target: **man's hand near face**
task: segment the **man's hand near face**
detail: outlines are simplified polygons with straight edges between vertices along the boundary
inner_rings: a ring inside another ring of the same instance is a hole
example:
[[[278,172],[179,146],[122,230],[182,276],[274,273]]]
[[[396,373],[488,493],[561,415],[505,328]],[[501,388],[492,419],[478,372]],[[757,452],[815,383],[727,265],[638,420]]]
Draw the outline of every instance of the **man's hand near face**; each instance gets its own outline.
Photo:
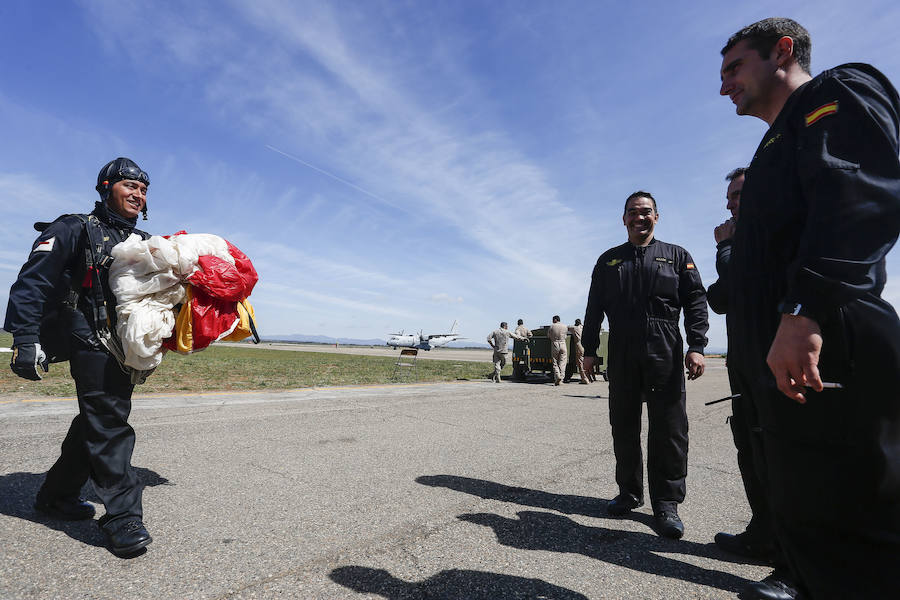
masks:
[[[731,218],[726,221],[715,228],[714,233],[715,242],[718,244],[725,240],[730,239],[734,236],[736,225],[734,218]]]

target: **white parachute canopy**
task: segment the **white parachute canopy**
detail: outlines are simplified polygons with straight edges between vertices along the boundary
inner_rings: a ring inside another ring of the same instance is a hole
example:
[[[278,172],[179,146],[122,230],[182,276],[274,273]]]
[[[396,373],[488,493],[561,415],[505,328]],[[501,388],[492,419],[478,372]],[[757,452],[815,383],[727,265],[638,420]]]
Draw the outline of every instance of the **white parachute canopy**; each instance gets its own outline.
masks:
[[[117,300],[117,321],[116,332],[122,344],[126,359],[124,364],[139,370],[152,370],[160,364],[163,354],[162,341],[172,335],[176,317],[174,307],[185,300],[185,279],[199,269],[199,256],[213,255],[234,265],[234,261],[223,238],[210,234],[182,234],[169,237],[153,236],[144,241],[138,234],[131,234],[126,240],[113,247],[111,254],[114,259],[109,272],[110,287]]]

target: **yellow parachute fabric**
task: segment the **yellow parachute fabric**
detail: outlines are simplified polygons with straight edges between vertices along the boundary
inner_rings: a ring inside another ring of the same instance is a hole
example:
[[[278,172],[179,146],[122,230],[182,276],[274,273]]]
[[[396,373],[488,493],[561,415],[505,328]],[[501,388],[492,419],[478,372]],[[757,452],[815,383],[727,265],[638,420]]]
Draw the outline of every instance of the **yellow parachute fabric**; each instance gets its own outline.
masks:
[[[239,341],[248,337],[252,334],[251,327],[251,320],[255,321],[255,313],[253,307],[247,298],[242,301],[237,303],[237,309],[240,319],[237,325],[232,333],[222,339],[225,341]]]
[[[193,286],[187,284],[185,298],[176,319],[173,335],[177,352],[181,354],[190,354],[195,350],[193,344],[193,321],[192,302],[194,298]],[[219,338],[224,341],[239,341],[248,337],[252,334],[251,327],[251,319],[255,319],[255,311],[247,298],[235,304],[239,318],[234,328],[227,336]]]

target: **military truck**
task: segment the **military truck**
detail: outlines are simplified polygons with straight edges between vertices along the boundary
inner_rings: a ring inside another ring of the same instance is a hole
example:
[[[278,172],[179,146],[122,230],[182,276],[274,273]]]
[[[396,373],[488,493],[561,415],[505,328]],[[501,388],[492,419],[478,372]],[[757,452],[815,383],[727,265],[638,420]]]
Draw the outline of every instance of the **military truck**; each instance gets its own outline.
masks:
[[[552,379],[552,360],[548,335],[550,325],[546,325],[532,331],[533,337],[526,341],[514,340],[512,361],[513,367],[513,380],[525,380],[529,376],[539,375]],[[599,375],[607,382],[608,331],[600,331],[600,345],[597,350],[597,361],[595,359],[594,374]],[[570,379],[577,371],[576,357],[573,348],[572,334],[569,333],[566,340],[567,350],[567,359],[565,379]]]

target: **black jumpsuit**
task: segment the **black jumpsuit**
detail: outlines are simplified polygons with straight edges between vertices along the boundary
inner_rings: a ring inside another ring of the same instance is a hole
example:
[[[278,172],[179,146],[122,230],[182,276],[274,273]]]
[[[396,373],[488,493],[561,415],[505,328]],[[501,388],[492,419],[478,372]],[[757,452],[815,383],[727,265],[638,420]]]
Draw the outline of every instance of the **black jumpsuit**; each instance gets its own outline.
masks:
[[[731,261],[731,272],[728,306],[729,364],[739,379],[739,388],[753,399],[762,429],[770,500],[780,544],[803,590],[814,598],[897,597],[900,568],[900,323],[893,308],[879,296],[886,281],[885,258],[900,232],[900,140],[900,101],[890,82],[869,65],[851,64],[826,71],[793,92],[760,144],[746,175]],[[841,383],[843,388],[807,393],[807,403],[800,404],[779,393],[765,359],[784,311],[813,318],[821,329],[823,344],[818,366],[823,381]]]
[[[89,477],[106,508],[100,524],[107,525],[128,517],[142,518],[141,488],[130,462],[135,440],[134,431],[127,421],[131,408],[133,385],[116,361],[100,344],[91,325],[95,297],[86,291],[79,295],[77,308],[63,307],[61,322],[69,332],[70,370],[76,385],[79,413],[73,420],[62,446],[61,455],[49,471],[37,496],[49,501],[61,497],[76,497]],[[69,214],[58,219],[41,233],[10,292],[4,328],[14,335],[14,344],[38,343],[40,326],[45,313],[58,306],[72,288],[78,289],[85,278],[85,250],[88,246],[83,221]],[[94,240],[103,244],[103,254],[108,254],[112,247],[134,232],[145,238],[149,235],[134,228],[136,219],[126,219],[108,210],[105,204],[97,202],[93,213],[99,220],[99,235]],[[115,299],[109,288],[107,269],[102,269],[101,282],[113,330],[115,323]]]
[[[746,529],[756,543],[763,544],[775,544],[775,537],[770,506],[765,488],[765,463],[762,445],[761,433],[755,406],[748,393],[743,393],[729,361],[728,370],[731,392],[740,396],[732,400],[732,413],[730,424],[737,453],[737,462],[752,515]],[[727,314],[730,272],[730,258],[733,240],[728,238],[717,245],[716,266],[719,279],[708,287],[707,294],[708,302],[713,311],[719,314]],[[779,556],[777,564],[782,563]],[[733,334],[729,331],[729,340]]]
[[[647,247],[637,247],[628,242],[605,252],[598,260],[593,272],[585,315],[583,341],[586,356],[596,356],[604,313],[609,317],[608,372],[610,391],[610,417],[616,461],[616,480],[620,491],[643,500],[643,469],[640,442],[641,402],[645,397],[648,407],[648,465],[649,493],[655,511],[684,501],[688,442],[682,339],[679,327],[680,311],[684,309],[689,351],[702,352],[706,345],[708,325],[705,293],[699,273],[689,253],[681,247],[653,239]]]

